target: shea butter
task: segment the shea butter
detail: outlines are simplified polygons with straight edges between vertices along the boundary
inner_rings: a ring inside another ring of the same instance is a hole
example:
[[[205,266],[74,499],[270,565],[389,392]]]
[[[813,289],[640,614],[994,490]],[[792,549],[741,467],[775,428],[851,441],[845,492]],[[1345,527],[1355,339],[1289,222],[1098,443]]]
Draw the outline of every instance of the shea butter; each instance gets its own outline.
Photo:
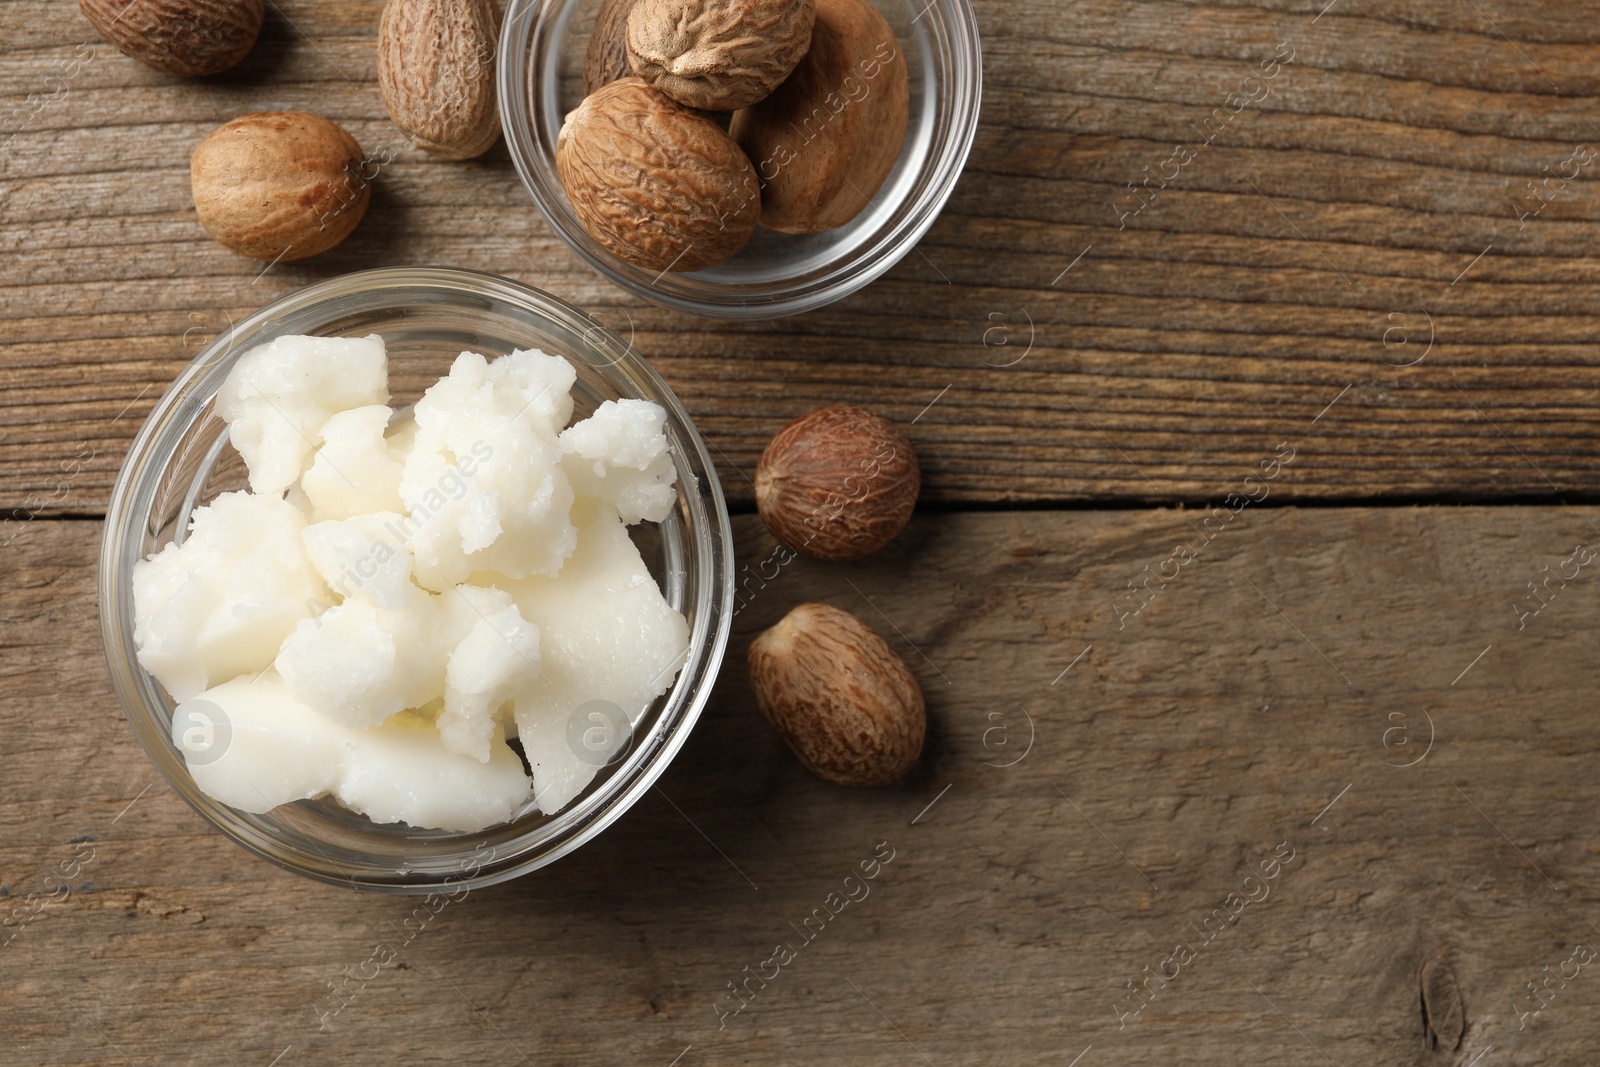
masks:
[[[678,673],[688,652],[687,621],[666,601],[628,532],[629,524],[664,520],[676,505],[675,469],[662,408],[642,400],[611,400],[574,421],[574,368],[563,358],[528,349],[492,359],[465,351],[407,412],[390,408],[384,341],[368,338],[282,337],[242,355],[217,395],[216,408],[249,472],[249,491],[224,493],[194,512],[184,536],[134,567],[135,637],[140,662],[178,702],[172,734],[200,788],[219,801],[249,812],[325,796],[376,821],[455,831],[476,831],[534,809],[552,814],[572,803]],[[574,720],[598,707],[619,709],[625,726],[599,752],[573,745]]]

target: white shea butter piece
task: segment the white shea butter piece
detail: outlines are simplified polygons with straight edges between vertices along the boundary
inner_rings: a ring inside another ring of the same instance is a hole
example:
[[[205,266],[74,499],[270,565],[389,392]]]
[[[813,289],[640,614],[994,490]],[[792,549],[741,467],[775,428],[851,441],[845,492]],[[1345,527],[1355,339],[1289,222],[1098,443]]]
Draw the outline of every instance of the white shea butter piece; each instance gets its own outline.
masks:
[[[411,581],[413,565],[407,534],[407,518],[390,511],[375,511],[344,519],[319,522],[305,528],[302,534],[308,556],[318,573],[333,593],[341,599],[364,598],[383,608],[401,608],[412,602],[419,589]]]
[[[540,630],[540,674],[518,693],[514,706],[517,731],[532,769],[537,804],[543,812],[559,811],[586,787],[609,756],[572,745],[573,720],[588,703],[601,700],[620,709],[631,728],[657,696],[671,686],[688,648],[688,629],[684,618],[667,604],[622,523],[607,503],[583,500],[573,511],[579,526],[579,547],[556,578],[529,579],[507,585],[526,619]],[[576,733],[581,736],[588,723],[580,723]]]
[[[222,802],[252,812],[325,795],[374,820],[456,831],[477,830],[509,819],[532,799],[547,814],[568,806],[625,747],[647,708],[672,684],[687,654],[688,626],[663,597],[628,532],[628,523],[661,520],[675,507],[674,468],[661,407],[635,399],[608,402],[571,427],[575,371],[565,359],[525,350],[494,360],[464,352],[407,414],[390,411],[383,341],[285,337],[245,354],[218,395],[218,407],[250,472],[252,493],[228,493],[195,513],[187,539],[134,566],[138,658],[179,702],[172,732],[200,789]],[[508,738],[526,750],[531,778]]]
[[[610,503],[625,523],[664,520],[678,498],[673,486],[675,471],[664,430],[665,412],[656,404],[634,399],[603,402],[591,417],[569,428],[560,435],[564,468],[576,494]]]
[[[425,828],[471,831],[508,820],[528,796],[529,781],[516,755],[503,745],[486,763],[447,752],[431,722],[415,714],[400,715],[381,726],[357,731],[340,725],[296,701],[281,678],[269,671],[254,680],[238,677],[175,709],[172,740],[185,754],[197,785],[213,798],[244,811],[260,813],[284,803],[332,794],[345,806],[379,822],[402,822]]]
[[[399,492],[405,452],[405,441],[390,442],[384,435],[393,413],[388,406],[377,403],[332,414],[320,428],[321,443],[300,483],[319,520],[344,519],[372,512],[405,510]]]
[[[299,479],[330,415],[361,406],[388,403],[387,364],[383,338],[374,335],[358,339],[294,336],[283,336],[243,354],[216,395],[216,411],[229,425],[230,439],[247,464],[254,493],[280,494]]]
[[[301,620],[284,643],[274,663],[296,700],[346,726],[357,728],[379,724],[403,709],[421,707],[443,692],[445,667],[450,649],[461,639],[463,629],[458,612],[445,609],[440,596],[412,588],[413,596],[397,609],[383,608],[361,597],[353,597],[312,618]]]
[[[450,655],[447,666],[443,713],[436,719],[440,734],[447,749],[487,762],[498,726],[504,734],[501,712],[516,691],[529,684],[539,675],[540,637],[538,629],[523,618],[510,595],[498,589],[457,586],[453,592],[452,609],[468,624],[465,635]]]
[[[576,379],[575,370],[567,360],[535,350],[517,350],[488,364],[488,377],[500,393],[521,400],[520,415],[544,437],[555,438],[571,419],[573,408],[571,391]]]
[[[401,822],[420,827],[458,831],[473,831],[508,821],[529,796],[529,780],[517,755],[504,744],[497,745],[486,764],[446,750],[432,721],[406,712],[377,728],[362,732],[348,749],[336,795],[345,805],[380,823]]]
[[[572,405],[555,399],[551,378],[571,384],[573,371],[563,360],[530,351],[495,362],[494,369],[513,359],[524,369],[519,374],[494,373],[482,355],[462,353],[447,376],[428,389],[415,406],[416,437],[405,464],[400,493],[416,528],[411,539],[418,581],[438,592],[465,581],[475,572],[488,571],[514,578],[556,573],[575,545],[576,533],[568,518],[574,495],[559,462],[560,450],[551,420]]]
[[[180,701],[238,675],[257,672],[271,663],[285,637],[329,596],[306,554],[300,537],[305,525],[303,514],[283,499],[237,492],[220,495],[211,505],[196,510],[183,545],[171,544],[150,559],[134,564],[135,636],[140,662]]]

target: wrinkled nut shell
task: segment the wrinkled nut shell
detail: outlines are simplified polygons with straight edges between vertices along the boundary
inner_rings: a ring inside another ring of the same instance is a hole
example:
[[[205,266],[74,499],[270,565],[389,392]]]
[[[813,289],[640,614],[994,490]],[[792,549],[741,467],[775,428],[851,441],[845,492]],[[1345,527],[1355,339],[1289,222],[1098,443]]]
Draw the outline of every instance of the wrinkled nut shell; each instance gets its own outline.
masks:
[[[753,104],[770,94],[793,70],[810,45],[816,0],[639,0],[627,20],[627,46],[633,71],[671,98],[687,106],[707,110],[733,110]]]
[[[821,408],[787,425],[772,439],[761,457],[755,479],[757,507],[770,532],[800,552],[829,561],[850,561],[865,557],[885,546],[905,527],[914,509],[920,489],[920,467],[910,442],[892,422],[867,409],[852,405]]]
[[[598,15],[589,40],[584,69],[585,95],[591,94],[605,85],[628,76],[631,72],[627,44],[627,19],[638,0],[605,0]]]
[[[626,261],[651,271],[694,271],[720,263],[741,249],[754,231],[761,207],[751,164],[727,133],[707,118],[678,105],[634,76],[601,87],[568,116],[557,139],[556,167],[579,222],[598,243]]]
[[[330,120],[302,112],[268,112],[242,116],[223,125],[203,140],[191,157],[191,185],[199,222],[214,239],[235,252],[262,260],[298,260],[335,246],[353,230],[366,211],[371,185],[362,176],[362,149],[352,136]]]
[[[817,0],[811,48],[790,77],[767,98],[735,114],[730,131],[755,166],[762,185],[762,226],[784,233],[815,233],[841,226],[857,216],[869,204],[894,167],[907,134],[909,110],[909,80],[901,46],[883,16],[865,0]]]
[[[499,27],[491,0],[388,0],[381,14],[378,33],[378,77],[385,105],[393,124],[421,149],[445,159],[470,159],[485,153],[499,137],[500,128],[494,76]]]
[[[234,66],[250,52],[263,24],[265,0],[79,0],[80,10],[106,40],[127,55],[155,69],[181,76],[192,77],[218,73]]]
[[[926,726],[924,697],[907,665],[876,632],[849,613],[819,602],[797,607],[753,642],[748,653],[749,671],[758,706],[805,767],[824,778],[843,785],[866,786],[891,784],[903,778],[916,763],[922,748]]]

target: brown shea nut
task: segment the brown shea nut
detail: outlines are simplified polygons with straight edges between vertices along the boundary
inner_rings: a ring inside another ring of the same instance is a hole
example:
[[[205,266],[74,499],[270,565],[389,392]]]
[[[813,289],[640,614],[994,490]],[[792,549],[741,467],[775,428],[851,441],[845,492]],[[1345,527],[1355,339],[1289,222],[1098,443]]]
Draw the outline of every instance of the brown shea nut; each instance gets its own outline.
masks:
[[[631,74],[627,44],[627,18],[638,0],[604,0],[590,36],[584,67],[584,95],[591,94],[603,86]]]
[[[767,98],[734,114],[730,131],[754,165],[762,185],[762,226],[784,233],[815,233],[841,226],[857,216],[870,203],[898,160],[908,127],[909,81],[901,46],[883,16],[867,0],[818,0],[810,50],[787,80]]]
[[[751,164],[727,133],[711,120],[672,101],[639,78],[629,77],[606,85],[585,99],[566,119],[557,138],[555,165],[574,211],[586,231],[601,245],[627,262],[651,271],[695,271],[720,263],[741,249],[754,231],[761,207]]]
[[[891,784],[903,778],[917,762],[924,741],[926,721],[923,693],[906,664],[875,631],[851,614],[820,602],[800,605],[753,641],[748,654],[749,672],[758,707],[805,767],[824,778],[843,785],[866,786]]]
[[[490,149],[501,133],[495,85],[495,60],[499,28],[492,0],[388,0],[381,13],[378,31],[378,77],[385,105],[393,124],[415,144],[432,155],[455,160],[475,158]]]
[[[191,186],[199,222],[216,241],[237,253],[263,260],[297,260],[326,250],[344,240],[362,218],[370,197],[370,186],[362,172],[363,153],[354,138],[334,122],[303,112],[267,112],[243,116],[224,124],[198,144],[191,159]]]
[[[219,73],[239,63],[253,47],[263,23],[265,0],[78,0],[81,11],[107,41],[127,55],[163,72],[190,77]]]
[[[904,528],[914,509],[920,488],[920,469],[911,443],[892,422],[862,406],[833,406],[819,409],[788,424],[771,440],[760,460],[754,480],[758,509],[767,527],[776,537],[805,554],[831,561],[855,561],[881,549]]]
[[[810,45],[816,0],[639,0],[627,19],[627,45],[633,71],[671,98],[687,106],[707,110],[735,110],[757,102],[771,93],[793,70]]]

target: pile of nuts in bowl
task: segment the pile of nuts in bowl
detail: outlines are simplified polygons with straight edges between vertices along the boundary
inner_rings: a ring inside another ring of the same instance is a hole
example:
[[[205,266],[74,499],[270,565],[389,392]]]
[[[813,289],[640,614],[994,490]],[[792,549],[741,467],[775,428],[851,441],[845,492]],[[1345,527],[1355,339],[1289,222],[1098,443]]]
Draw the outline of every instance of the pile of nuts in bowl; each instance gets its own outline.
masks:
[[[814,234],[846,224],[871,202],[899,157],[908,126],[909,78],[899,42],[885,19],[867,0],[607,0],[597,18],[584,69],[586,98],[564,121],[556,146],[556,167],[577,218],[592,238],[619,258],[649,270],[687,272],[713,267],[740,251],[760,225],[785,234]]]

